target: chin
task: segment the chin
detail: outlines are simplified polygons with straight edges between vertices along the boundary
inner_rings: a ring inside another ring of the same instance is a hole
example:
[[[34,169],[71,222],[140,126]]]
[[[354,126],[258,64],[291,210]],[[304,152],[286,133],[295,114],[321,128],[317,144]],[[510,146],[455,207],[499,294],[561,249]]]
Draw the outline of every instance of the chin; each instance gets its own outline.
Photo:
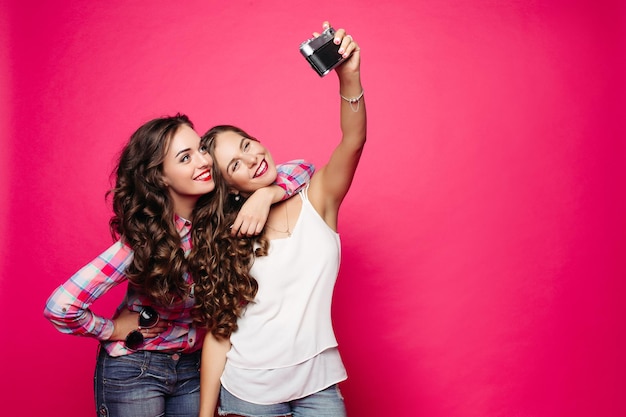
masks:
[[[253,179],[241,187],[240,190],[251,194],[260,189],[266,187],[273,185],[277,176],[271,176],[263,175],[262,177]]]
[[[214,191],[215,189],[215,184],[212,180],[209,184],[206,184],[203,188],[202,186],[202,191],[201,195],[203,195]]]

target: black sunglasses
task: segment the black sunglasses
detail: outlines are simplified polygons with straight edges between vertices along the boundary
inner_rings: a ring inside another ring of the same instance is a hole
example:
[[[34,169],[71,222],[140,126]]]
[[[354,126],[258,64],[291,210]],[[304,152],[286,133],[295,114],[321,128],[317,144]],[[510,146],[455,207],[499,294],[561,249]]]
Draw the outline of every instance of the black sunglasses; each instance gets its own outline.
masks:
[[[149,306],[145,306],[140,310],[138,321],[139,329],[144,328],[150,328],[155,327],[159,320],[159,315],[157,311],[153,308]],[[133,350],[137,350],[144,342],[144,337],[140,330],[134,330],[128,334],[125,340],[125,344],[126,348]]]

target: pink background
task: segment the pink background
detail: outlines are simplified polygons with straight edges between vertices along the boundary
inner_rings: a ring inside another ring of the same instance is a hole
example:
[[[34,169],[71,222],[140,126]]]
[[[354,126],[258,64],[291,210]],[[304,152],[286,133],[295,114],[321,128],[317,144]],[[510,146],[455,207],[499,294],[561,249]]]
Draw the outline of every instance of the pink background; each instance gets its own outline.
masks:
[[[339,138],[336,76],[319,79],[299,54],[298,47],[324,19],[347,29],[362,46],[362,71],[369,112],[369,141],[352,189],[343,206],[340,225],[345,256],[334,302],[334,320],[350,379],[342,386],[351,416],[625,416],[625,215],[625,7],[621,1],[448,0],[286,1],[57,1],[3,0],[0,18],[1,153],[0,298],[4,318],[0,344],[2,413],[25,416],[84,416],[93,414],[92,379],[96,341],[59,334],[41,315],[46,298],[59,284],[108,246],[110,209],[104,199],[116,154],[135,128],[148,119],[180,111],[189,114],[201,134],[214,123],[237,123],[265,141],[279,160],[303,157],[322,165]],[[108,315],[123,294],[120,287],[97,303],[93,309]]]

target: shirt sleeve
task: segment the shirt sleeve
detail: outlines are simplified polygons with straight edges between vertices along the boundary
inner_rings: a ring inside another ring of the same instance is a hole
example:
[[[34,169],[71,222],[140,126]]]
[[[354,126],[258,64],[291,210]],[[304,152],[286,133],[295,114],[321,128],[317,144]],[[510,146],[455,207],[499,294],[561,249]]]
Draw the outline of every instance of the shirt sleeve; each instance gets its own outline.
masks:
[[[294,160],[278,165],[277,168],[278,175],[275,184],[279,186],[285,190],[285,194],[283,200],[287,199],[299,191],[304,187],[309,184],[315,170],[314,165],[301,159],[297,160]]]
[[[113,332],[114,325],[112,320],[96,315],[89,309],[90,305],[102,295],[115,286],[127,280],[125,273],[126,268],[133,259],[133,251],[119,240],[90,263],[82,268],[59,287],[55,291],[47,301],[44,311],[44,315],[60,332],[70,334],[94,337],[100,340],[107,340]]]

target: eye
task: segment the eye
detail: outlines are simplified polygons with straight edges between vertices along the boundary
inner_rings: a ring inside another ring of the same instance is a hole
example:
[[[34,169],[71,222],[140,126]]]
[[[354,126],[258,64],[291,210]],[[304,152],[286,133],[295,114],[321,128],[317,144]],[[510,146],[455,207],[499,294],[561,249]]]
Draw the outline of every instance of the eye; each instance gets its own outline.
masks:
[[[181,162],[185,162],[189,161],[190,157],[187,153],[186,155],[183,155],[180,160]]]
[[[234,162],[231,166],[231,172],[235,172],[238,168],[240,164],[240,163],[241,162],[238,161]]]
[[[243,147],[243,151],[245,152],[249,149],[250,145],[250,140],[249,140],[245,142]]]
[[[203,154],[207,153],[208,151],[208,147],[205,145],[201,145],[199,149],[199,152]]]

